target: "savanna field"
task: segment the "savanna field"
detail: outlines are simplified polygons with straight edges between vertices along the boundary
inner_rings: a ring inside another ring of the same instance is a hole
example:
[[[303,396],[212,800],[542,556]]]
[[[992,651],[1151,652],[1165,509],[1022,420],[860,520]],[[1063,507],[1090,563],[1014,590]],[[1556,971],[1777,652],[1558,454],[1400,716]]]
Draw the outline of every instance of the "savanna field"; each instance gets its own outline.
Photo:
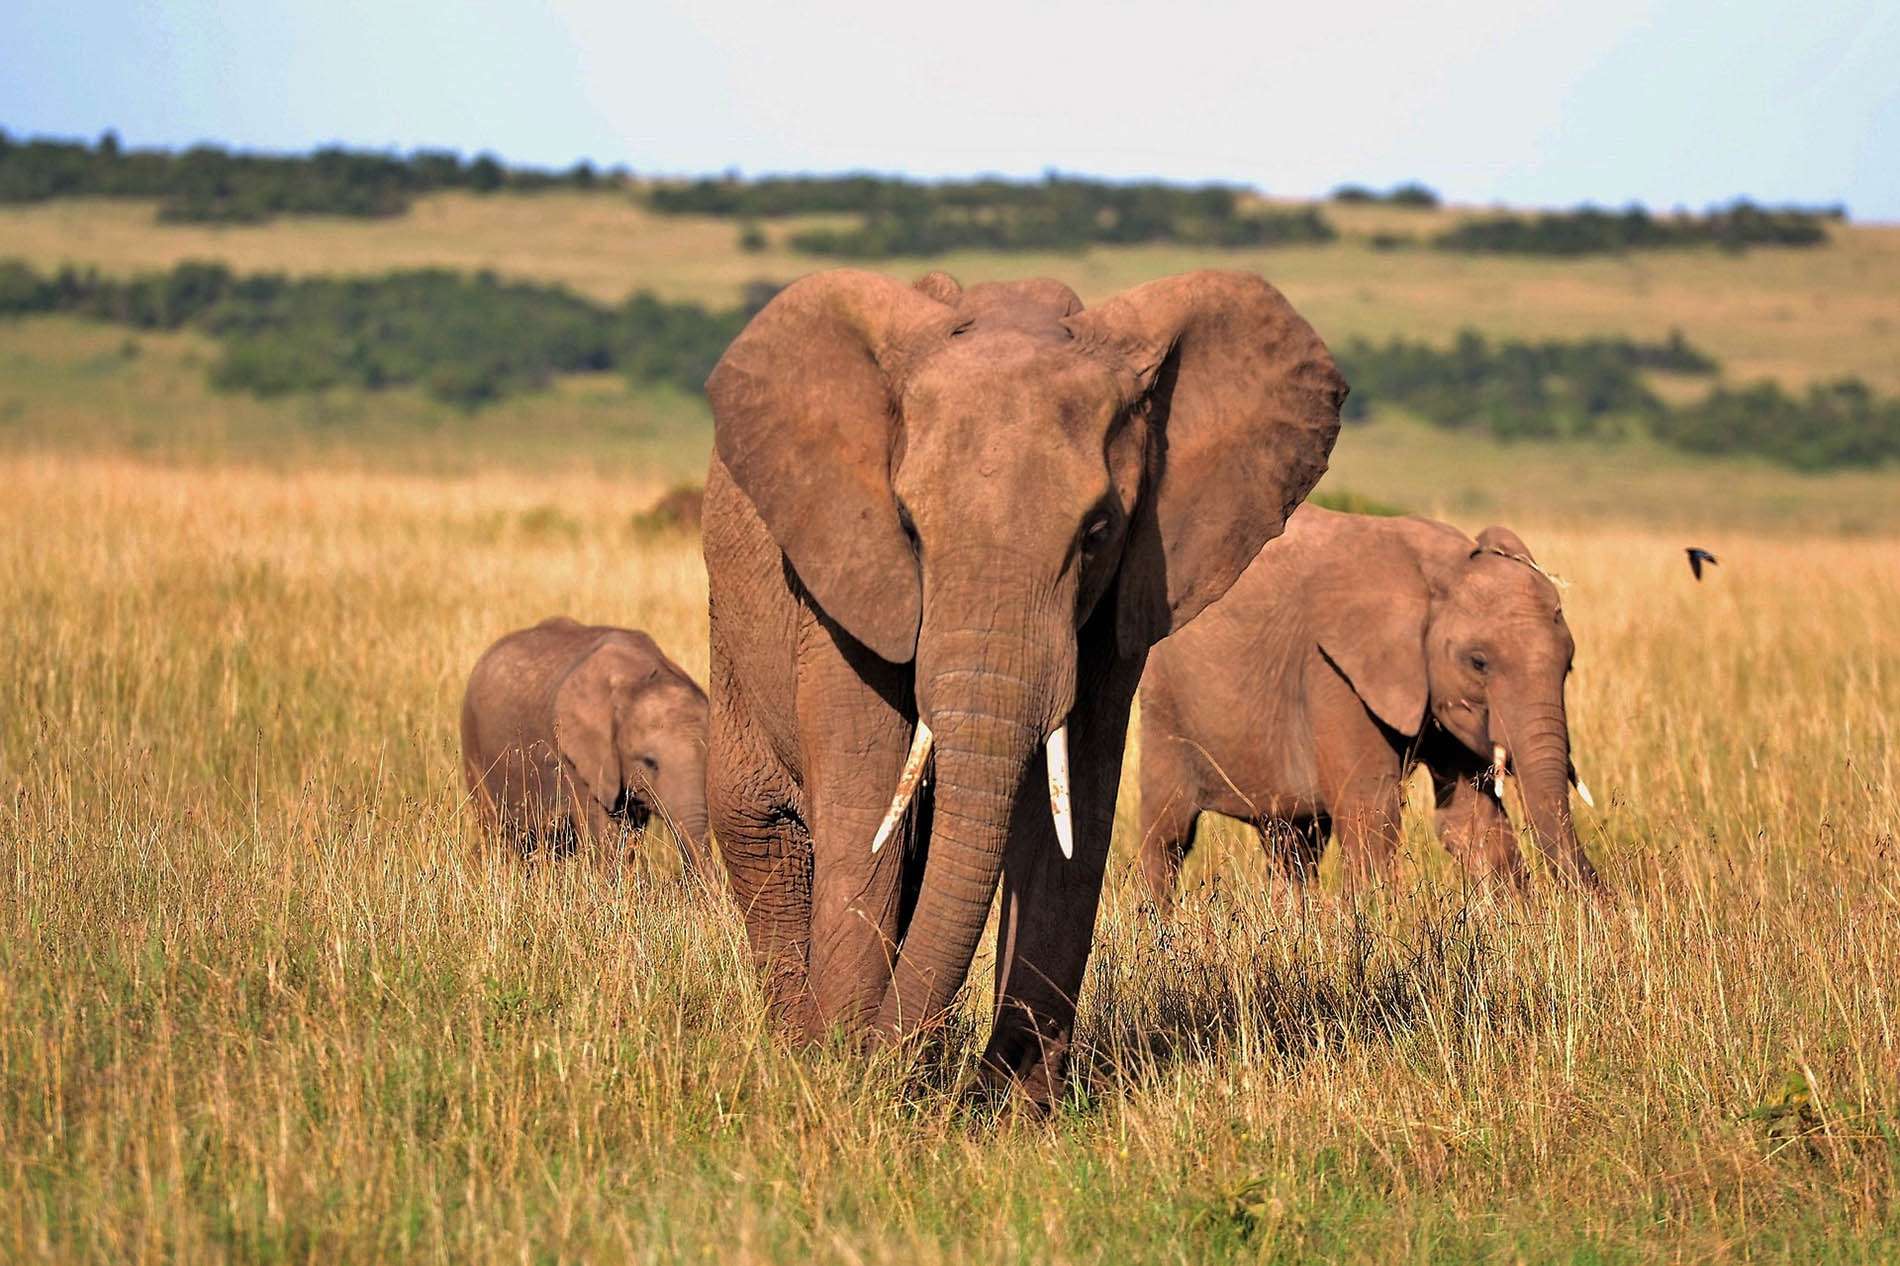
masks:
[[[1343,433],[1325,486],[1448,518],[1467,530],[1507,522],[1560,578],[1579,657],[1569,693],[1577,767],[1596,794],[1577,822],[1615,897],[1601,908],[1540,882],[1528,903],[1473,892],[1429,835],[1429,795],[1414,786],[1407,851],[1392,885],[1354,908],[1339,901],[1336,856],[1303,906],[1270,898],[1251,837],[1228,824],[1202,833],[1175,922],[1157,925],[1136,895],[1131,776],[1082,1010],[1072,1090],[1047,1123],[971,1098],[960,1086],[987,1029],[987,945],[943,1061],[918,1075],[841,1050],[792,1051],[766,1032],[737,912],[680,886],[664,839],[618,870],[574,860],[530,871],[481,849],[462,801],[455,716],[469,665],[497,634],[557,612],[648,629],[696,677],[706,676],[705,579],[694,535],[637,517],[669,486],[702,470],[710,431],[701,402],[586,376],[467,415],[407,391],[261,399],[210,391],[198,334],[139,334],[59,317],[0,322],[0,1260],[17,1261],[1575,1261],[1895,1260],[1900,1241],[1900,480],[1889,469],[1802,476],[1750,459],[1693,460],[1636,442],[1507,445],[1382,414]],[[944,263],[967,281],[1048,271],[1095,299],[1125,284],[1211,262],[1260,269],[1327,335],[1445,337],[1464,324],[1545,336],[1683,330],[1733,363],[1789,382],[1852,371],[1892,391],[1900,230],[1852,228],[1819,251],[1556,262],[1374,254],[1356,243],[1251,253],[1099,248],[1073,258],[969,256],[894,266],[904,276]],[[518,245],[527,200],[426,199],[408,220],[213,229],[158,227],[112,203],[3,210],[0,229],[39,265],[71,258],[119,270],[197,255],[298,270],[438,261],[621,291],[636,283],[724,299],[747,279],[810,266],[734,250],[730,225],[673,219],[646,237],[613,200],[562,195],[534,249]],[[1682,558],[1689,543],[1721,558],[1699,585]]]

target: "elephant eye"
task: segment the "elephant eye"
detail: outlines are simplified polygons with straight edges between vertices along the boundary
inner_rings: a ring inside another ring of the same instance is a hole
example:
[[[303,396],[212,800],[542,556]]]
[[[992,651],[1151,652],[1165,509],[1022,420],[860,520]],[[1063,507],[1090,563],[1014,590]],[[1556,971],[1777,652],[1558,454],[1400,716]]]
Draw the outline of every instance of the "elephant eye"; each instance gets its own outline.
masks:
[[[1479,674],[1486,673],[1488,666],[1488,659],[1481,653],[1474,652],[1469,655],[1469,662],[1472,669]]]
[[[1110,524],[1107,516],[1101,515],[1093,519],[1085,526],[1082,537],[1082,546],[1085,551],[1091,551],[1099,547],[1106,539],[1110,530]]]
[[[648,771],[656,773],[658,766],[657,760],[649,756],[647,757],[642,757],[641,761]]]

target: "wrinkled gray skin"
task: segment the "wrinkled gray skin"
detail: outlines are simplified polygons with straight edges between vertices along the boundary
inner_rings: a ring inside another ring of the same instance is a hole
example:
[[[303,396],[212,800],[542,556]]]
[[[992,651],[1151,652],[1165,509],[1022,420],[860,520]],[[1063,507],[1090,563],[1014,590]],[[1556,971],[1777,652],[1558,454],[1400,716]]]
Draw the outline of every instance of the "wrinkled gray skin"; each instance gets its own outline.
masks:
[[[700,688],[641,631],[581,624],[564,616],[501,637],[478,661],[468,683],[461,720],[465,777],[485,829],[530,853],[537,848],[561,854],[586,843],[605,854],[657,814],[671,824],[686,872],[710,881],[705,784],[708,702]]]
[[[754,318],[708,381],[717,437],[703,515],[710,597],[713,721],[709,792],[716,837],[779,1023],[797,1035],[841,1028],[887,1042],[931,1033],[962,984],[1001,881],[994,1026],[982,1061],[985,1076],[1045,1105],[1059,1087],[1098,905],[1129,711],[1147,648],[1225,589],[1323,471],[1345,386],[1318,336],[1264,280],[1236,273],[1198,272],[1137,287],[1086,311],[1070,289],[1051,280],[963,287],[936,273],[909,289],[876,274],[836,269],[795,282]],[[936,736],[931,776],[894,839],[871,852],[920,717]],[[1047,782],[1045,740],[1065,724],[1072,782],[1074,858],[1059,852]]]
[[[1341,839],[1349,888],[1383,876],[1398,846],[1404,779],[1421,762],[1433,776],[1440,839],[1469,871],[1517,888],[1528,878],[1511,823],[1497,795],[1492,763],[1500,746],[1520,785],[1535,840],[1560,878],[1595,888],[1597,873],[1577,841],[1568,801],[1572,772],[1564,692],[1574,648],[1554,587],[1513,532],[1492,526],[1475,541],[1448,525],[1423,519],[1344,515],[1306,504],[1292,515],[1285,534],[1265,547],[1236,584],[1188,627],[1154,647],[1141,688],[1141,865],[1150,893],[1167,908],[1200,813],[1215,812],[1251,822],[1290,880],[1303,883],[1317,867],[1330,832]]]

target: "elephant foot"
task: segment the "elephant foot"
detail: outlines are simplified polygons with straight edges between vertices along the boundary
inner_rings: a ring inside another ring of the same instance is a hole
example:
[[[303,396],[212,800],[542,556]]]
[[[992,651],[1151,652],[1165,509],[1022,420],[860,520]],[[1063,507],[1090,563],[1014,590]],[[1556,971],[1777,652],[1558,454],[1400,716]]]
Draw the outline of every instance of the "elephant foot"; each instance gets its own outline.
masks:
[[[1047,1116],[1063,1089],[1069,1038],[1064,1028],[1048,1021],[1040,1022],[1021,1011],[999,1014],[994,1031],[979,1064],[978,1081],[990,1093],[1007,1095],[1020,1110],[1033,1113],[1038,1120]]]
[[[1019,1081],[993,1073],[985,1066],[981,1066],[960,1091],[960,1107],[973,1118],[1001,1125],[1015,1120],[1034,1125],[1046,1122],[1052,1114],[1052,1100],[1029,1095]]]

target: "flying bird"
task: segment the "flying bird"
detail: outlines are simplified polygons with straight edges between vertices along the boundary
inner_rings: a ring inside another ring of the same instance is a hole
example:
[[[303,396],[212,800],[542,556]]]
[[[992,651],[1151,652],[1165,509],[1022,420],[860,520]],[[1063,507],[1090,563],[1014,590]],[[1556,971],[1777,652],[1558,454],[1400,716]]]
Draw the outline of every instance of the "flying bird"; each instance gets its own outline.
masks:
[[[1685,549],[1689,564],[1696,579],[1700,582],[1703,572],[1703,566],[1705,562],[1710,565],[1715,565],[1719,562],[1713,554],[1702,548],[1690,546]]]

